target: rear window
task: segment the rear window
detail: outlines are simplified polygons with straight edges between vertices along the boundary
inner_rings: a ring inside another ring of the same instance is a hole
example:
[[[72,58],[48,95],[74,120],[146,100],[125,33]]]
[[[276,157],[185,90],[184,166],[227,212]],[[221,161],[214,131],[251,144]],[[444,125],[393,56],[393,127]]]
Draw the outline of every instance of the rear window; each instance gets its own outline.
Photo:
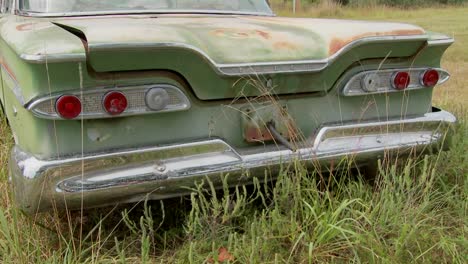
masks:
[[[39,13],[94,13],[120,13],[128,11],[128,13],[157,12],[204,12],[202,13],[213,11],[214,13],[218,11],[229,13],[229,12],[236,13],[259,13],[272,14],[268,4],[265,0],[22,0],[20,8],[23,11]]]

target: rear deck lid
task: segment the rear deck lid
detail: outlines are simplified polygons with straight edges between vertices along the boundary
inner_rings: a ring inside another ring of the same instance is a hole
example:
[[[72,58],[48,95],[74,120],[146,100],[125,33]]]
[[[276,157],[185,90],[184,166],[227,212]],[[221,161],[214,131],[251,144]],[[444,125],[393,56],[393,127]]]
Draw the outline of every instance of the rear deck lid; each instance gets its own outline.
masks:
[[[287,18],[247,16],[172,16],[153,17],[146,16],[99,18],[62,19],[54,22],[81,31],[86,38],[88,45],[88,58],[95,70],[99,72],[110,71],[151,69],[164,67],[164,61],[155,56],[152,65],[146,65],[134,61],[130,58],[125,58],[126,63],[110,63],[100,60],[100,53],[106,53],[113,52],[113,58],[130,50],[141,51],[149,49],[153,51],[168,49],[188,50],[216,65],[304,61],[314,60],[319,61],[332,57],[349,44],[359,39],[386,36],[416,36],[425,34],[424,30],[415,26],[397,23],[351,21],[343,20]]]

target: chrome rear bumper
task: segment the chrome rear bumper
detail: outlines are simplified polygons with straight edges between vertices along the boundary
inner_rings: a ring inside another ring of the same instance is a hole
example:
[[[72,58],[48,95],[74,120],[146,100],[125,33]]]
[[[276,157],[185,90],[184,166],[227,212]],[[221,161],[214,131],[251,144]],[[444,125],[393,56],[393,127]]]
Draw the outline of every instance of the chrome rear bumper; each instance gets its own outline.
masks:
[[[315,138],[306,143],[295,152],[278,146],[256,148],[247,152],[236,150],[221,139],[215,139],[174,145],[135,149],[117,152],[52,160],[40,160],[16,147],[11,151],[10,170],[17,202],[25,211],[32,212],[48,210],[55,207],[59,209],[67,208],[72,209],[80,208],[82,204],[87,208],[112,204],[139,201],[146,198],[159,199],[182,195],[191,192],[188,188],[193,187],[195,182],[208,177],[216,184],[221,184],[221,174],[229,174],[230,184],[243,184],[251,181],[250,175],[263,174],[267,168],[271,174],[279,171],[282,165],[295,160],[310,161],[310,165],[317,164],[327,165],[345,157],[351,157],[358,163],[364,163],[382,156],[385,152],[402,154],[411,150],[418,152],[435,149],[444,148],[452,126],[457,121],[453,115],[445,111],[431,112],[422,117],[381,122],[363,122],[345,125],[332,125],[321,128]]]

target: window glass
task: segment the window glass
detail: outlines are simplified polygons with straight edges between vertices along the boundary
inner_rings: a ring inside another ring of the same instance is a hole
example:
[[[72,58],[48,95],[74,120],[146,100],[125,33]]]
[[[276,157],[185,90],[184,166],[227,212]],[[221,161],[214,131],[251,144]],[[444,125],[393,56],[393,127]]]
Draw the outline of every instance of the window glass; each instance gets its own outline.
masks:
[[[208,11],[239,12],[272,13],[265,0],[23,0],[21,9],[25,11],[45,13],[57,13],[74,12],[78,13],[83,12],[93,12],[132,11],[165,11],[169,12],[186,11]]]

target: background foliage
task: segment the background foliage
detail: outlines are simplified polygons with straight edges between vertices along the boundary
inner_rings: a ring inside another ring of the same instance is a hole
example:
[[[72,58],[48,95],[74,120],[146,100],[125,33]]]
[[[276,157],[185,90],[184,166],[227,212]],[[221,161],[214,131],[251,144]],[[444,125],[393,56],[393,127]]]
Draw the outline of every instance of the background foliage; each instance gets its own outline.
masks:
[[[468,0],[331,0],[327,2],[332,2],[343,5],[360,6],[378,5],[397,6],[407,7],[408,6],[422,6],[445,5],[456,5],[461,4],[468,3]],[[301,4],[317,4],[323,2],[323,0],[296,0],[301,2]],[[294,1],[292,0],[283,0],[283,3]]]

